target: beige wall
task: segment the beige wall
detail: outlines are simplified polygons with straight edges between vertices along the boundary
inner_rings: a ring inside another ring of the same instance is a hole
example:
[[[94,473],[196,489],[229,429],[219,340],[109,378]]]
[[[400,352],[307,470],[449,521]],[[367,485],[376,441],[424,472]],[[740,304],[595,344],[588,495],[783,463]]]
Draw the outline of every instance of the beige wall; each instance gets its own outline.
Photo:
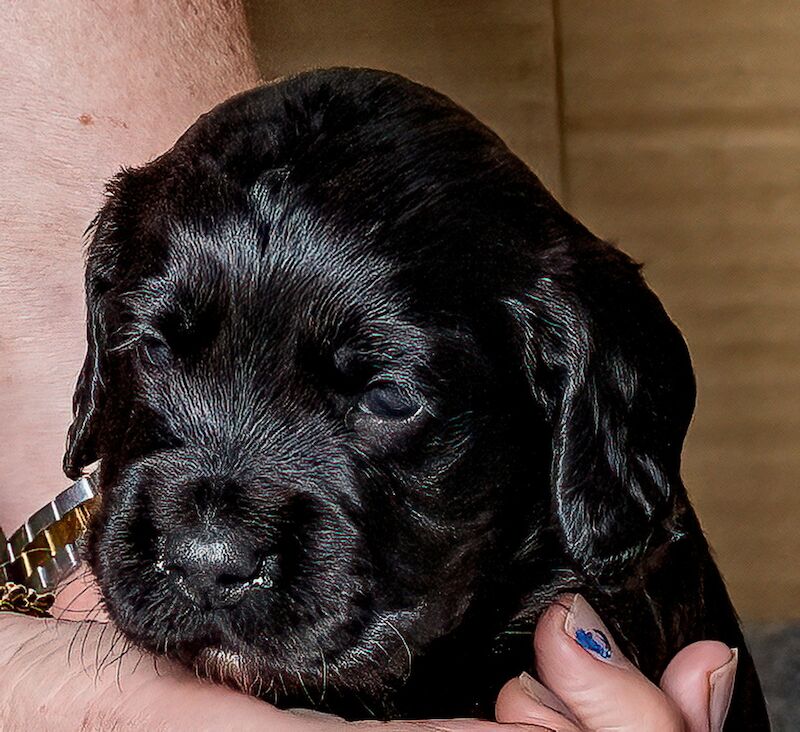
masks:
[[[748,618],[800,617],[800,7],[796,2],[583,0],[406,0],[252,0],[249,13],[262,69],[268,77],[318,65],[369,65],[395,70],[446,92],[495,128],[575,213],[600,234],[614,240],[647,265],[645,273],[687,336],[698,374],[699,403],[686,451],[685,478],[741,613]]]
[[[247,6],[261,68],[267,78],[317,66],[345,65],[383,68],[397,72],[443,91],[492,126],[519,155],[528,160],[551,189],[559,189],[559,137],[553,44],[553,18],[550,3],[525,0],[270,0],[252,0]]]
[[[698,407],[685,454],[685,479],[741,613],[748,617],[800,616],[800,5],[794,0],[771,2],[695,1],[565,0],[557,4],[563,96],[564,185],[569,208],[600,234],[618,241],[623,248],[646,263],[647,277],[687,336],[698,378]]]

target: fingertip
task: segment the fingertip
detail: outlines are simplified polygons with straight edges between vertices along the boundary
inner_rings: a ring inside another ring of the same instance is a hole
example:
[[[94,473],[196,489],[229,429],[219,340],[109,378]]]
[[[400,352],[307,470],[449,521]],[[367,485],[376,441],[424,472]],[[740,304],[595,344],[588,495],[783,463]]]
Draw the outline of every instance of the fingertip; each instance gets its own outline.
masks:
[[[518,678],[513,678],[506,682],[499,692],[495,706],[495,714],[498,721],[504,721],[509,711],[515,709],[520,702],[520,696],[522,693]]]
[[[585,661],[581,656],[585,652],[567,636],[564,630],[567,618],[575,598],[575,594],[566,594],[561,596],[545,610],[536,626],[534,634],[534,649],[537,675],[549,686],[562,689],[562,677],[567,676],[567,686],[572,686],[572,681]]]
[[[625,657],[610,630],[593,608],[580,594],[562,596],[544,613],[535,633],[536,664],[538,676],[546,686],[564,702],[581,724],[589,728],[637,728],[642,719],[647,719],[651,729],[673,729],[679,714],[678,708]],[[630,703],[620,707],[619,698],[625,698]]]
[[[596,666],[610,667],[627,672],[636,671],[635,667],[627,658],[617,644],[613,634],[589,603],[579,594],[566,594],[559,597],[544,613],[535,630],[534,642],[537,671],[546,685],[555,689],[566,681],[569,686],[576,676],[607,672]]]
[[[562,732],[572,732],[577,730],[569,719],[546,704],[564,706],[560,701],[556,701],[552,693],[543,688],[536,693],[532,693],[530,685],[527,689],[520,678],[514,678],[507,682],[502,688],[498,696],[495,709],[496,721],[505,724],[513,723],[526,725],[525,730],[535,730],[539,729]],[[539,698],[540,693],[548,698],[544,700]]]
[[[562,594],[544,611],[537,624],[534,633],[534,646],[538,656],[541,645],[547,643],[554,637],[563,632],[566,619],[575,597],[575,594]]]
[[[523,723],[530,720],[539,718],[538,712],[543,711],[545,708],[527,694],[522,685],[519,678],[515,678],[508,681],[502,688],[498,696],[495,708],[496,721],[503,723]]]
[[[735,673],[736,652],[723,643],[716,641],[698,641],[684,648],[673,658],[661,678],[660,687],[678,706],[692,731],[721,728],[722,722],[715,718],[724,719]],[[725,675],[725,689],[716,688],[721,674]]]
[[[727,645],[719,641],[711,640],[704,640],[690,644],[677,653],[669,664],[661,679],[661,686],[671,683],[677,677],[686,678],[691,677],[696,679],[700,676],[706,676],[727,662],[730,658],[732,651]]]

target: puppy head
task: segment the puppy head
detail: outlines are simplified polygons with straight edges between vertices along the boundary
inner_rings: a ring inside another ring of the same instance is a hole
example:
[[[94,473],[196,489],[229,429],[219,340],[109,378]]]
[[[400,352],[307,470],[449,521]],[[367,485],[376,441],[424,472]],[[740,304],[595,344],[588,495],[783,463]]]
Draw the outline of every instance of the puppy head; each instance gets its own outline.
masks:
[[[612,577],[670,537],[677,492],[680,448],[694,400],[691,370],[683,341],[630,260],[573,221],[494,134],[447,98],[392,74],[339,69],[297,76],[235,97],[203,117],[162,158],[116,177],[94,227],[87,263],[88,351],[77,389],[64,469],[70,476],[102,457],[102,506],[89,533],[89,556],[111,615],[124,633],[143,648],[177,657],[197,670],[280,702],[301,704],[350,695],[382,705],[421,659],[430,658],[448,637],[485,636],[484,647],[519,610],[522,597],[567,569],[576,577]]]

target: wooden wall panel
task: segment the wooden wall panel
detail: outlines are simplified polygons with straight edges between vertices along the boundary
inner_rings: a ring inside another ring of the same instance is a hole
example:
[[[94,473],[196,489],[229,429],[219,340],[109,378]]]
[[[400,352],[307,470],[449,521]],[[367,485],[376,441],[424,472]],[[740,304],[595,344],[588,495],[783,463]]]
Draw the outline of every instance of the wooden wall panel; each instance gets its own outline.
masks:
[[[800,9],[795,1],[755,2],[724,0],[695,1],[563,0],[557,5],[564,98],[564,185],[568,206],[594,229],[646,263],[646,274],[687,337],[698,373],[699,401],[684,460],[686,481],[742,615],[752,618],[800,617]]]
[[[559,134],[557,115],[552,7],[549,1],[499,0],[488,3],[481,0],[404,0],[252,0],[248,5],[248,13],[262,71],[267,78],[317,66],[345,65],[383,68],[403,74],[446,93],[481,118],[530,164],[553,191],[559,191]]]

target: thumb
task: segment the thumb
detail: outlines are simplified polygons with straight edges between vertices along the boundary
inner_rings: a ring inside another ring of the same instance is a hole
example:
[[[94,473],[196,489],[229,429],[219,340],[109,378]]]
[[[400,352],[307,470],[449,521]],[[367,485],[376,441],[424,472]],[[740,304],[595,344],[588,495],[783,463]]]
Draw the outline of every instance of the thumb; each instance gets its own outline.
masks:
[[[681,650],[669,664],[662,677],[660,686],[681,710],[691,732],[719,732],[723,726],[731,699],[738,658],[737,648],[732,650],[719,641],[701,641],[692,644]]]
[[[546,610],[536,629],[535,640],[537,671],[543,683],[567,705],[582,727],[593,730],[613,729],[618,732],[650,729],[662,732],[681,732],[685,727],[680,711],[664,693],[647,679],[621,652],[609,630],[581,595],[568,595]]]

